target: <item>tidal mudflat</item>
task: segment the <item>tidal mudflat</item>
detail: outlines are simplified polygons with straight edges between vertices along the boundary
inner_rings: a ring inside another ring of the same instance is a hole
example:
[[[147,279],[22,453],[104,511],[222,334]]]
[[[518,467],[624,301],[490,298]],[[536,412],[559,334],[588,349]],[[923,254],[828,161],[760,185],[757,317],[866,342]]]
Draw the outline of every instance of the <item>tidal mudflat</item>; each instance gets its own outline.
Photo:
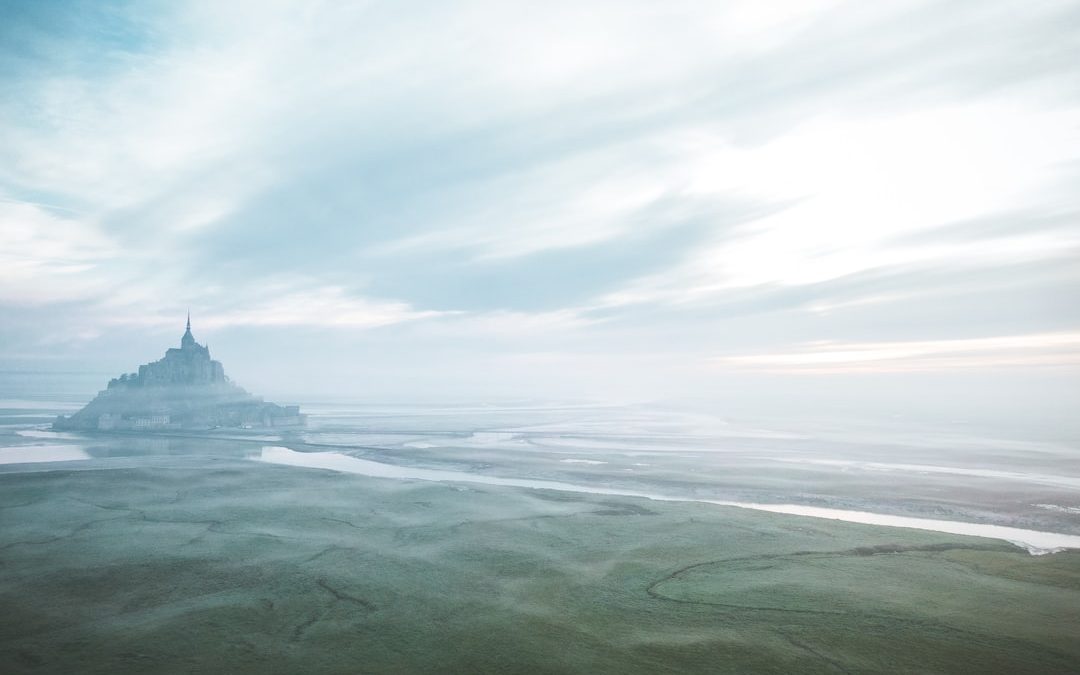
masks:
[[[1,430],[16,462],[0,466],[0,657],[5,672],[776,672],[1075,672],[1080,655],[1080,550],[1037,556],[1002,540],[765,512],[692,501],[663,501],[614,493],[629,487],[701,497],[728,496],[703,486],[721,485],[722,459],[736,476],[751,475],[741,461],[765,448],[740,436],[727,441],[634,428],[635,440],[615,438],[596,425],[537,422],[544,411],[524,426],[520,413],[495,412],[506,419],[423,416],[316,417],[307,431],[282,437],[241,433],[180,437],[96,434],[57,436],[24,419]],[[856,473],[762,474],[744,482],[744,497],[800,497],[782,488],[795,481],[815,498],[839,487],[854,494]],[[382,477],[256,461],[268,445],[387,465]],[[1067,487],[1032,482],[1005,494],[1016,503],[1075,505]],[[928,472],[924,487],[957,480],[955,493],[982,495],[982,482],[1004,478]],[[1076,514],[1032,506],[1043,522],[1065,533]],[[785,456],[800,456],[792,438],[771,438]],[[929,498],[895,506],[897,513],[931,509]],[[498,484],[515,466],[526,486]],[[545,480],[593,488],[595,493],[552,488]],[[996,517],[1023,524],[1018,509],[1001,508]],[[473,482],[451,481],[463,472],[480,477]],[[954,514],[976,507],[957,499]],[[24,463],[39,449],[44,462]],[[805,464],[819,473],[835,465]]]
[[[1080,553],[1035,557],[999,541],[778,515],[707,505],[550,491],[384,479],[223,459],[210,465],[49,471],[0,475],[4,525],[0,545],[0,657],[7,672],[613,672],[898,672],[1069,672],[1080,659]]]

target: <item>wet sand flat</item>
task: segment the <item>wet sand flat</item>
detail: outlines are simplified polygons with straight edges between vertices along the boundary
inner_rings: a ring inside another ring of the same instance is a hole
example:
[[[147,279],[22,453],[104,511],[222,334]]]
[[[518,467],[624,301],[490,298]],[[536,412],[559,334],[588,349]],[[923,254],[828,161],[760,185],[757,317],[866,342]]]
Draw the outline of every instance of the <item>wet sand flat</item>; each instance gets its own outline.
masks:
[[[148,457],[138,465],[0,474],[0,659],[6,672],[686,672],[1073,672],[1080,659],[1080,555],[1071,551],[1037,558],[1001,541],[758,512],[712,505],[488,485],[467,486],[362,476],[221,457],[200,462]]]

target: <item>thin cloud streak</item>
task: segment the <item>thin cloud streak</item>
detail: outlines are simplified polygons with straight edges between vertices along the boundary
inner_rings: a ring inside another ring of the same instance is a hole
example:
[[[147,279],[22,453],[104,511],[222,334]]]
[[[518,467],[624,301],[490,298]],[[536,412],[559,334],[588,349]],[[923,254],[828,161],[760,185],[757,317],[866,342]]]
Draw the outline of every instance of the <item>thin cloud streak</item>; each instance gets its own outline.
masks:
[[[799,373],[810,374],[932,371],[970,368],[985,369],[1008,367],[1074,367],[1080,365],[1080,333],[1067,332],[1013,336],[927,341],[811,344],[790,352],[715,357],[711,360],[714,365],[739,369],[755,369],[775,373]]]

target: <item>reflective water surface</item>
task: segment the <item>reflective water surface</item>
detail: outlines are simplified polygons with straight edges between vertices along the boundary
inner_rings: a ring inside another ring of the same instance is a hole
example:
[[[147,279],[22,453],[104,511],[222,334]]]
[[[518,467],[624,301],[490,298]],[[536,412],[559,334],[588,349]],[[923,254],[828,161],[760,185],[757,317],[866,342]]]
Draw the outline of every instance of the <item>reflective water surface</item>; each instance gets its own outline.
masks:
[[[833,423],[769,423],[666,410],[577,406],[460,407],[370,406],[339,403],[305,406],[310,415],[307,428],[287,431],[222,429],[199,433],[144,434],[56,433],[44,422],[69,403],[10,401],[0,412],[0,471],[53,470],[183,462],[185,466],[212,459],[256,461],[350,472],[381,478],[473,483],[709,503],[795,515],[1004,539],[1039,553],[1080,546],[1080,454],[1067,442],[981,435],[965,427],[921,428],[901,424],[872,430]]]

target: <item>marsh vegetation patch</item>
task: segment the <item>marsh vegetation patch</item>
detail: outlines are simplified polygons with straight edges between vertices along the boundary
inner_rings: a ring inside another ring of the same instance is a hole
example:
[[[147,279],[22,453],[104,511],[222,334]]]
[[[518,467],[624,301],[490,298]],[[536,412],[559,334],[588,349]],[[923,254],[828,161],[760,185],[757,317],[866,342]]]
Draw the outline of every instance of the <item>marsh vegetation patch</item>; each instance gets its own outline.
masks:
[[[872,624],[936,640],[952,637],[978,643],[989,635],[1010,633],[1020,642],[1066,645],[1070,642],[1069,630],[1080,622],[1080,573],[1073,553],[1037,558],[996,545],[936,544],[923,546],[881,545],[837,551],[809,551],[740,557],[695,563],[674,571],[652,583],[646,591],[653,598],[680,603],[707,606],[754,616],[786,616],[793,621],[827,621],[834,626],[857,620],[864,628]]]

